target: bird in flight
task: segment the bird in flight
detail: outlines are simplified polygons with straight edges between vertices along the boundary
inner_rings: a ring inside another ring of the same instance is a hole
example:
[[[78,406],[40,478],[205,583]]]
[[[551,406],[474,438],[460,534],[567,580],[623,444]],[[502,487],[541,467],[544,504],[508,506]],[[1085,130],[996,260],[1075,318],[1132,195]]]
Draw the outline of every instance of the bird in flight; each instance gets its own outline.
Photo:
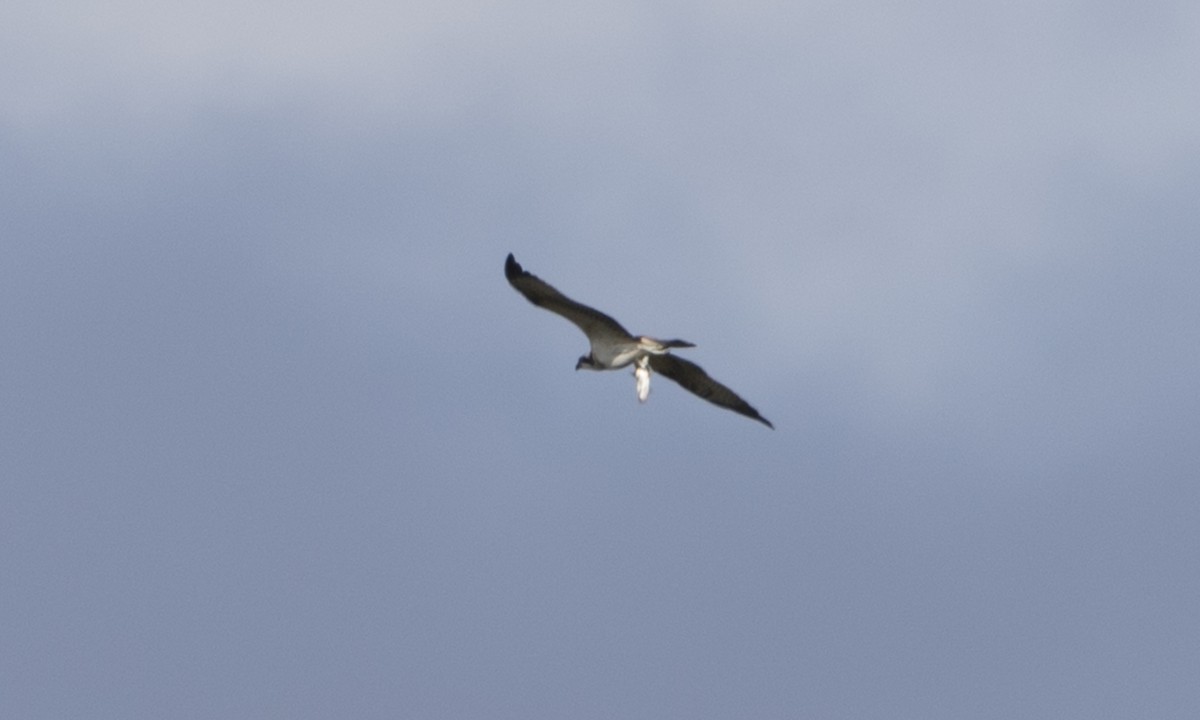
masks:
[[[512,286],[533,304],[562,316],[577,326],[587,335],[590,345],[589,353],[579,358],[575,369],[614,370],[633,365],[638,399],[644,403],[649,396],[651,372],[656,372],[675,381],[687,390],[712,403],[758,421],[773,429],[772,423],[760,415],[756,409],[727,387],[710,377],[700,366],[669,353],[672,348],[691,348],[695,344],[681,340],[660,340],[645,336],[634,336],[610,316],[569,298],[536,276],[524,270],[510,252],[505,262],[505,276]]]

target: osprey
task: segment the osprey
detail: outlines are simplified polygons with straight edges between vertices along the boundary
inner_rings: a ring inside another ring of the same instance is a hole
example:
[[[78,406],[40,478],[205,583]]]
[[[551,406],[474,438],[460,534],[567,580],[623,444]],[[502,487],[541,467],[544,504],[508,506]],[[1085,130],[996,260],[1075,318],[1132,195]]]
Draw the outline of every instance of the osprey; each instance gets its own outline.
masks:
[[[689,391],[710,402],[758,421],[773,429],[773,425],[733,391],[713,379],[698,365],[670,354],[670,349],[695,347],[693,343],[680,340],[660,340],[645,336],[634,336],[611,317],[597,310],[572,300],[541,279],[524,270],[510,252],[505,262],[505,275],[510,284],[533,304],[562,316],[577,326],[588,336],[591,352],[579,358],[575,369],[616,370],[633,364],[638,400],[645,403],[649,393],[651,372],[657,372],[673,380]]]

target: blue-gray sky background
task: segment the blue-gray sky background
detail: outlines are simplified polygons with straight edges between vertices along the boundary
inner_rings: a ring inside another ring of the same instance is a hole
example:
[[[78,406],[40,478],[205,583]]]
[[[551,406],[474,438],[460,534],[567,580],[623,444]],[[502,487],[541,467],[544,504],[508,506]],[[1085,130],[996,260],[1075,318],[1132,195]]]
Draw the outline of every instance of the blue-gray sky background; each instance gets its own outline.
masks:
[[[1193,718],[1200,705],[1200,289],[1200,9],[1194,2],[508,3],[93,3],[12,1],[0,8],[0,488],[0,716],[15,718]],[[530,270],[637,331],[695,341],[690,356],[757,406],[778,431],[714,408],[661,379],[640,407],[627,373],[574,373],[583,335],[510,290],[501,269],[510,250]]]

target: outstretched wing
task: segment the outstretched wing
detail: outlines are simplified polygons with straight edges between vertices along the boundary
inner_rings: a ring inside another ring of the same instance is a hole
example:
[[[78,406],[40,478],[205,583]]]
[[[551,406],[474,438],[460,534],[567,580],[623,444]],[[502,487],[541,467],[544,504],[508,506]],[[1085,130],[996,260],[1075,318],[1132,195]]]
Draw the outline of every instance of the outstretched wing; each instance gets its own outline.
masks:
[[[611,338],[624,341],[633,339],[629,332],[611,317],[599,311],[570,299],[550,285],[534,275],[524,270],[510,252],[505,263],[505,275],[510,284],[533,304],[560,315],[579,327],[593,343],[599,338]]]
[[[773,424],[761,416],[756,409],[727,387],[713,379],[700,367],[694,363],[670,354],[649,355],[648,360],[652,370],[673,380],[689,391],[710,402],[758,421],[773,429]]]

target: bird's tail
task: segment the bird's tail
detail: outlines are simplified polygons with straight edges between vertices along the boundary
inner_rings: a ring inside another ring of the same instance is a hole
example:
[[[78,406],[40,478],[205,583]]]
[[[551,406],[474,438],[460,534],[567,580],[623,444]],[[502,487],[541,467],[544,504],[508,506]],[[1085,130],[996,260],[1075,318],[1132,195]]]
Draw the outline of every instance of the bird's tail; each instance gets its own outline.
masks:
[[[693,343],[678,339],[668,340],[661,340],[645,336],[638,338],[640,348],[648,353],[657,355],[667,353],[670,348],[685,348],[696,347]]]

